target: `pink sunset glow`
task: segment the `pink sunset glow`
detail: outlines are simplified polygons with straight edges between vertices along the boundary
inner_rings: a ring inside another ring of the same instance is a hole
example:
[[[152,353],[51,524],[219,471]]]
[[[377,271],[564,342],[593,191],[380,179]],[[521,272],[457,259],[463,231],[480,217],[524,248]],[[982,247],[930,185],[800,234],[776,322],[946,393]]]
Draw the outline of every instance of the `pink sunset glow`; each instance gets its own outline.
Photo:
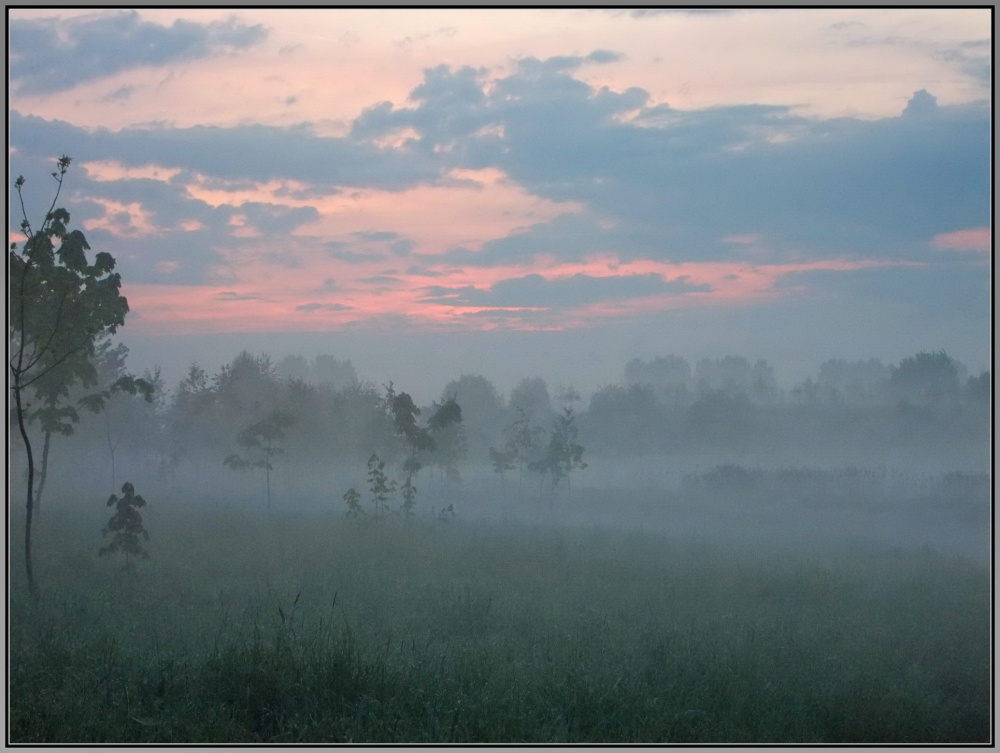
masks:
[[[989,227],[967,229],[938,235],[932,239],[931,244],[935,249],[954,251],[970,251],[988,253],[992,248],[992,233]]]

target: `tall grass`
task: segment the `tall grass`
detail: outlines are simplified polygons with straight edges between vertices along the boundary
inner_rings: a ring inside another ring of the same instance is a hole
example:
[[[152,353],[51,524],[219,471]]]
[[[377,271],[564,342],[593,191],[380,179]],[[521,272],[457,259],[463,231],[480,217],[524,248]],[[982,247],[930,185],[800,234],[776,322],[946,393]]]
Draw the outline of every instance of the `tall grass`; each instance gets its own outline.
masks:
[[[10,629],[10,742],[141,742],[808,742],[903,743],[988,742],[991,732],[990,579],[986,568],[926,550],[904,551],[845,544],[772,548],[588,528],[540,528],[521,525],[390,521],[377,529],[336,515],[268,518],[213,511],[194,523],[165,519],[150,525],[152,559],[130,570],[94,555],[100,541],[68,519],[46,518],[38,568],[44,594],[33,602],[12,570]]]

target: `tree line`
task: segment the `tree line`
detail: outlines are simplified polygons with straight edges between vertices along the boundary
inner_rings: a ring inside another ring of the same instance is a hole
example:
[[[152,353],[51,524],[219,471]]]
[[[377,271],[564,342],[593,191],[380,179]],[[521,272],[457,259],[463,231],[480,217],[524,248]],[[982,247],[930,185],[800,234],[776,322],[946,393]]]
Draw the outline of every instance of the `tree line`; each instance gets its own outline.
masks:
[[[734,356],[690,362],[676,354],[626,363],[622,381],[596,390],[587,401],[571,387],[550,388],[542,377],[522,378],[506,399],[486,376],[465,373],[444,386],[439,400],[422,407],[393,385],[360,380],[351,362],[328,355],[288,355],[275,364],[268,355],[242,352],[212,375],[193,362],[180,383],[169,389],[157,368],[138,377],[127,370],[128,347],[113,340],[129,310],[113,258],[103,251],[93,255],[82,231],[69,229],[70,213],[56,206],[71,159],[63,155],[56,163],[54,196],[41,224],[32,224],[20,194],[25,178],[15,180],[24,241],[11,243],[8,257],[10,432],[22,440],[9,451],[25,483],[25,567],[32,590],[31,525],[42,502],[54,445],[105,454],[109,487],[118,489],[118,459],[141,457],[160,474],[176,474],[198,465],[260,474],[270,506],[272,470],[284,458],[314,464],[365,466],[376,513],[397,488],[402,494],[404,514],[413,513],[417,475],[425,467],[454,482],[464,466],[492,470],[503,483],[516,474],[518,485],[533,477],[553,493],[587,465],[583,455],[650,454],[802,443],[804,426],[829,442],[938,440],[985,442],[993,380],[988,370],[974,376],[944,351],[921,352],[898,362],[828,360],[815,376],[784,391],[767,361]],[[343,496],[349,512],[360,511],[360,493],[352,488]],[[127,509],[134,510],[131,481],[121,488]]]

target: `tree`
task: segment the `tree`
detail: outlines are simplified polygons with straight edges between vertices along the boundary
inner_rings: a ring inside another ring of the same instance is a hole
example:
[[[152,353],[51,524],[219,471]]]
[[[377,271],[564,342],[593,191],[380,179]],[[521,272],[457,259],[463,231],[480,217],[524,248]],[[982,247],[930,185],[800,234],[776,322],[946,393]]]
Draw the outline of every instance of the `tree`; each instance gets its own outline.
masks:
[[[25,391],[48,376],[55,380],[57,372],[63,383],[51,382],[47,390],[47,407],[54,408],[60,399],[62,386],[75,383],[90,384],[94,377],[93,356],[96,340],[123,325],[128,309],[127,299],[120,294],[120,274],[114,273],[115,259],[105,251],[96,254],[93,263],[89,263],[86,254],[90,247],[81,231],[68,229],[70,213],[56,206],[71,158],[63,155],[57,161],[57,169],[52,175],[57,185],[51,205],[41,225],[35,228],[29,220],[22,192],[25,180],[21,175],[14,181],[23,219],[19,227],[26,239],[20,249],[17,243],[10,244],[8,276],[11,393],[14,399],[18,428],[26,451],[27,469],[25,536],[25,566],[30,592],[36,593],[31,556],[31,535],[34,500],[35,467],[33,449],[26,428],[28,409]]]
[[[987,405],[989,404],[992,394],[991,381],[991,373],[987,370],[983,370],[978,377],[969,377],[966,384],[966,395],[969,400]]]
[[[685,423],[685,434],[690,441],[724,449],[743,449],[750,445],[757,430],[757,411],[747,394],[733,394],[720,390],[710,390],[704,394],[688,408]]]
[[[385,471],[385,461],[381,460],[377,454],[373,452],[368,461],[368,479],[374,510],[374,516],[376,520],[385,515],[387,505],[396,489],[396,482],[388,477]]]
[[[504,429],[505,441],[503,450],[490,447],[489,453],[496,472],[502,476],[508,470],[518,467],[520,471],[519,484],[523,483],[524,471],[533,468],[538,460],[541,449],[539,439],[544,430],[534,424],[524,409],[519,406],[517,408],[518,418]]]
[[[484,376],[467,374],[448,383],[442,392],[441,400],[446,401],[452,398],[462,406],[462,426],[467,438],[467,452],[473,462],[486,461],[488,448],[493,444],[500,432],[504,423],[504,402],[495,385]]]
[[[237,444],[250,452],[250,456],[246,457],[236,454],[229,454],[223,463],[234,470],[243,470],[259,468],[265,470],[267,509],[271,510],[271,495],[270,474],[273,469],[271,461],[275,456],[284,452],[283,448],[277,446],[277,442],[284,438],[285,432],[293,423],[292,417],[280,411],[274,411],[265,418],[250,425],[239,434],[236,439]]]
[[[122,498],[113,494],[108,498],[107,507],[116,506],[116,511],[112,516],[107,527],[102,531],[102,535],[114,533],[111,543],[99,550],[99,555],[102,556],[120,551],[124,553],[126,561],[125,568],[130,566],[129,556],[148,558],[148,554],[142,546],[140,539],[148,541],[149,535],[144,526],[141,514],[138,508],[144,507],[146,503],[142,496],[134,493],[134,485],[127,481],[122,487]]]
[[[936,402],[949,397],[955,397],[959,394],[960,376],[960,365],[943,351],[934,352],[922,352],[902,360],[899,365],[890,367],[889,386],[893,393],[901,398],[919,401]]]
[[[552,412],[552,407],[550,395],[545,380],[540,377],[524,378],[512,389],[508,403],[508,409],[512,412],[523,412],[528,418],[537,422],[543,419],[547,424]]]
[[[553,495],[564,478],[569,485],[569,474],[575,469],[584,469],[588,466],[582,459],[584,447],[577,443],[578,430],[575,424],[575,416],[571,407],[564,407],[563,414],[556,417],[546,453],[540,460],[530,465],[532,469],[549,476]]]
[[[671,354],[663,357],[657,357],[648,363],[636,358],[629,361],[624,369],[625,380],[628,385],[642,385],[652,388],[657,398],[667,404],[677,405],[687,401],[689,391],[692,385],[692,374],[690,365],[684,358]]]
[[[402,466],[407,477],[402,488],[404,495],[404,511],[410,516],[415,506],[416,490],[413,479],[423,466],[426,456],[452,479],[458,476],[457,463],[465,454],[465,440],[461,431],[462,409],[452,397],[439,405],[435,404],[435,410],[426,427],[418,426],[417,419],[421,412],[408,393],[402,392],[397,394],[391,382],[386,388],[384,401],[389,410],[397,436],[402,437],[408,448],[408,454]]]
[[[430,462],[439,467],[448,479],[455,480],[460,478],[457,463],[465,457],[467,449],[466,440],[462,425],[462,409],[453,397],[440,404],[434,404],[434,413],[428,421],[427,430],[432,441],[429,456]]]
[[[192,363],[185,378],[177,385],[169,411],[169,452],[171,464],[178,466],[183,458],[203,458],[209,455],[209,448],[215,444],[224,442],[228,428],[213,417],[216,406],[216,394],[205,371],[196,363]]]
[[[101,389],[80,399],[79,404],[94,412],[104,414],[104,436],[109,452],[111,467],[111,488],[116,487],[116,452],[125,434],[134,439],[136,432],[128,430],[133,408],[131,398],[140,395],[151,405],[157,389],[155,381],[159,377],[137,378],[125,372],[125,361],[129,350],[123,343],[112,348],[110,342],[105,340],[99,347],[94,359],[98,375],[97,382]],[[117,431],[114,430],[114,423],[118,424]]]

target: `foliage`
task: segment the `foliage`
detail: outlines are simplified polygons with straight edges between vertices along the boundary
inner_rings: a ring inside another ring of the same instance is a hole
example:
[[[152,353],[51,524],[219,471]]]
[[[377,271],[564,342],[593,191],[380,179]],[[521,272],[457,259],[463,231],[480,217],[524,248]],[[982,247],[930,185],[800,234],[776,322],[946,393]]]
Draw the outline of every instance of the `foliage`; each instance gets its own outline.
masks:
[[[130,557],[141,557],[148,560],[148,553],[143,547],[141,541],[149,541],[149,535],[144,526],[139,508],[145,507],[146,503],[142,496],[135,494],[133,483],[127,482],[121,487],[122,495],[119,499],[114,493],[108,498],[107,507],[117,507],[106,528],[102,531],[102,535],[113,534],[111,542],[99,550],[99,556],[121,552],[125,555],[126,568],[130,565]]]
[[[356,489],[351,488],[343,495],[343,499],[348,509],[346,515],[350,518],[359,518],[365,515],[364,511],[361,505],[361,498]]]
[[[271,508],[271,495],[270,474],[273,469],[272,460],[275,456],[284,453],[284,449],[275,444],[285,437],[285,432],[294,422],[292,417],[279,411],[272,411],[267,417],[252,424],[238,434],[235,442],[249,452],[247,457],[234,453],[227,456],[223,464],[237,471],[258,468],[265,470],[267,507]]]
[[[525,470],[536,470],[541,450],[540,437],[545,431],[534,424],[522,406],[516,408],[519,417],[504,429],[505,441],[503,449],[489,448],[489,455],[495,471],[502,476],[505,472],[516,467],[520,468],[520,477],[522,482]]]
[[[935,402],[943,399],[957,397],[959,390],[959,370],[956,362],[944,350],[935,352],[919,352],[914,356],[903,359],[899,365],[890,368],[889,385],[891,390],[900,397],[922,401]]]
[[[685,434],[695,442],[727,449],[736,449],[749,446],[756,430],[756,409],[749,397],[744,394],[733,394],[720,389],[706,392],[688,408],[685,424]]]
[[[490,446],[489,451],[490,459],[494,470],[502,479],[507,472],[512,470],[516,467],[515,462],[515,453],[512,451],[502,451]]]
[[[465,436],[462,425],[462,409],[454,398],[449,398],[439,405],[435,404],[435,411],[428,421],[427,430],[432,441],[432,445],[429,458],[431,463],[439,467],[449,480],[459,480],[458,462],[465,458],[467,449]]]
[[[415,513],[417,488],[412,481],[413,477],[410,473],[406,478],[401,490],[403,500],[401,510],[406,518],[412,518]]]
[[[395,480],[390,479],[385,472],[385,461],[381,460],[377,454],[373,453],[369,458],[367,465],[368,469],[368,474],[367,478],[374,512],[374,517],[378,519],[386,514],[387,505],[397,487]]]
[[[21,175],[14,181],[23,216],[20,229],[26,239],[22,248],[11,242],[8,259],[9,365],[18,425],[27,455],[28,477],[26,504],[25,559],[29,588],[35,588],[31,564],[31,523],[34,500],[34,457],[26,429],[25,390],[36,385],[47,410],[46,424],[54,430],[63,431],[66,420],[72,421],[73,413],[57,411],[57,404],[72,383],[92,384],[96,375],[91,360],[97,339],[113,332],[123,325],[128,309],[127,299],[120,294],[121,276],[114,272],[115,259],[107,252],[98,252],[90,264],[85,253],[91,248],[81,230],[69,230],[70,213],[56,205],[71,158],[62,155],[52,176],[58,184],[51,205],[41,225],[36,230],[29,221],[22,191],[25,180]]]
[[[556,417],[545,455],[541,459],[530,464],[531,469],[549,477],[551,490],[553,494],[564,478],[569,484],[569,474],[576,469],[586,469],[587,463],[582,460],[584,447],[577,442],[578,430],[575,424],[575,416],[571,407],[563,408],[563,414]]]

